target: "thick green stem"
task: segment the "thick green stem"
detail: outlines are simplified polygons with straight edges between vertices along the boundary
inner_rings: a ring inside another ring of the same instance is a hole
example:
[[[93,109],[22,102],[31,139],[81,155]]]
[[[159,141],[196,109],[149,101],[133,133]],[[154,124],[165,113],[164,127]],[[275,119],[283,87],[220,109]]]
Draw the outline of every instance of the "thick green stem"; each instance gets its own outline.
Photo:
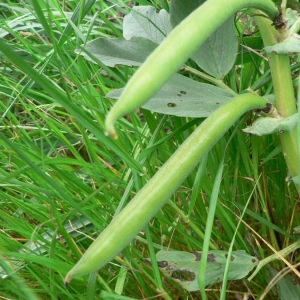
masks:
[[[268,55],[274,88],[276,103],[276,107],[280,115],[284,118],[291,116],[297,112],[290,66],[290,58],[286,55],[278,55],[274,53]],[[298,176],[298,145],[297,128],[293,131],[280,134],[282,149],[290,174],[292,178]],[[261,33],[265,46],[270,46],[276,44],[281,40],[281,36],[285,36],[285,31],[278,32],[270,25],[270,21],[262,17],[256,17],[257,24]]]
[[[135,109],[141,106],[151,98],[167,81],[176,71],[178,71],[190,56],[211,34],[233,14],[243,8],[250,7],[260,9],[273,19],[277,16],[277,8],[271,0],[208,0],[181,22],[155,50],[133,76],[126,86],[120,98],[109,113],[105,124],[107,133],[112,137],[117,138],[117,134],[114,128],[115,121],[122,116],[131,112]]]
[[[86,274],[95,271],[105,265],[117,255],[136,236],[172,195],[196,166],[202,158],[215,144],[234,123],[247,111],[254,109],[263,109],[266,105],[266,101],[262,98],[256,95],[250,94],[244,94],[236,97],[209,116],[176,151],[170,158],[143,188],[139,192],[134,198],[113,220],[110,224],[93,243],[75,266],[67,275],[65,282],[67,284],[72,278]]]

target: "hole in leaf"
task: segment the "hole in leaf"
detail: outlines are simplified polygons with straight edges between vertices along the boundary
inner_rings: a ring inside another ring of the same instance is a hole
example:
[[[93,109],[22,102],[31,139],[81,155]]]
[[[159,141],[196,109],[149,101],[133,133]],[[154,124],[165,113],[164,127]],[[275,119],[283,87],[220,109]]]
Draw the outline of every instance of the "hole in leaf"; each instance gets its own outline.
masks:
[[[187,270],[177,270],[173,272],[171,276],[172,278],[177,279],[181,281],[191,281],[195,280],[196,276],[194,272],[191,272]]]
[[[211,254],[208,254],[207,258],[207,262],[216,262],[216,256],[214,254],[210,253]],[[195,251],[192,253],[196,256],[195,261],[200,261],[202,256],[202,253],[197,251]]]
[[[216,256],[213,254],[208,254],[207,258],[207,262],[216,262]]]
[[[174,103],[168,103],[167,106],[170,107],[176,107],[176,104]]]
[[[171,264],[167,266],[166,271],[170,271],[174,270],[177,266],[176,264]]]
[[[231,256],[230,260],[233,261],[234,261],[235,257],[233,256]],[[229,257],[228,256],[228,254],[225,254],[225,258]]]
[[[200,261],[201,259],[202,253],[200,252],[195,251],[192,253],[196,256],[195,261]]]
[[[158,261],[157,263],[160,268],[164,268],[168,266],[168,262],[166,261]]]

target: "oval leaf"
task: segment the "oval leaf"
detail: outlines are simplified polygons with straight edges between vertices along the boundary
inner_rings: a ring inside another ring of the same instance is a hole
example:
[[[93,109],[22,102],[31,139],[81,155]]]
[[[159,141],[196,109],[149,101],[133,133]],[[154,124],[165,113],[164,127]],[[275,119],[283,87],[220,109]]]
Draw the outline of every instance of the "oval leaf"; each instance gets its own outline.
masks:
[[[129,41],[124,39],[112,39],[98,38],[86,44],[85,49],[86,52],[82,52],[82,50],[78,49],[74,52],[78,53],[87,59],[95,63],[96,63],[93,59],[89,54],[90,53],[100,61],[104,64],[110,67],[114,67],[117,65],[136,66],[140,66],[146,59],[150,53],[154,51],[157,46],[157,44],[147,39],[141,38],[133,38]]]
[[[184,76],[177,74],[175,74],[163,87],[160,91],[143,106],[144,109],[164,114],[173,115],[183,117],[207,117],[224,103],[229,101],[234,96],[226,90],[207,84],[198,82]],[[124,89],[119,89],[111,92],[106,95],[108,98],[118,99]]]
[[[155,7],[151,6],[134,6],[130,14],[129,14],[124,17],[123,30],[123,35],[125,39],[129,40],[134,37],[140,37],[148,39],[158,44],[165,38],[172,29],[170,21],[170,17],[167,11],[163,9],[157,14]]]
[[[233,66],[237,56],[238,50],[238,40],[235,31],[234,16],[232,16],[215,31],[204,43],[191,57],[195,61],[199,67],[207,73],[217,78],[222,78],[230,71]]]
[[[178,0],[173,0],[171,1],[170,10],[170,15],[171,23],[173,28],[176,26],[191,13],[206,1],[204,0],[184,0],[186,1]]]
[[[300,286],[298,282],[289,274],[283,277],[281,276],[280,275],[281,279],[280,280],[276,282],[276,291],[278,295],[278,299],[285,300],[291,300],[291,299],[295,300],[299,300],[300,298]],[[278,278],[279,272],[274,269],[270,267],[269,266],[268,270],[273,278],[274,279],[275,277]]]
[[[157,262],[160,269],[165,276],[175,281],[188,291],[197,291],[199,288],[197,279],[202,253],[197,251],[192,253],[180,251],[159,251],[156,255]],[[229,280],[236,280],[245,278],[248,274],[258,263],[257,258],[249,255],[244,251],[233,251],[232,253],[230,267],[228,277]],[[228,254],[229,253],[225,251],[214,250],[209,252],[207,259],[206,280],[206,286],[222,281]]]

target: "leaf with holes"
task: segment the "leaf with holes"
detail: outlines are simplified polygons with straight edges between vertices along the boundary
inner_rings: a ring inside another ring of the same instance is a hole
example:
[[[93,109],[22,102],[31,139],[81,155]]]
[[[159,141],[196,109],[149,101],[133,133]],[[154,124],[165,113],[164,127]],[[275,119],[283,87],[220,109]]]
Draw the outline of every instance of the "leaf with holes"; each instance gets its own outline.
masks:
[[[141,107],[148,110],[164,114],[173,115],[183,117],[208,117],[209,115],[223,104],[233,98],[232,94],[225,90],[208,84],[198,82],[184,76],[177,74],[175,74],[163,87],[158,93],[145,104]],[[109,98],[118,99],[124,89],[119,89],[108,93],[106,96]]]
[[[202,253],[197,251],[192,253],[180,251],[159,251],[156,255],[158,265],[162,273],[167,277],[175,281],[188,291],[195,291],[199,290],[197,277]],[[258,258],[248,255],[244,250],[232,251],[228,280],[238,280],[246,277],[251,270],[258,264]],[[206,280],[206,286],[222,281],[227,259],[227,252],[225,251],[214,250],[209,252],[207,259]]]
[[[162,273],[167,277],[175,281],[188,291],[192,292],[199,290],[198,281],[198,275],[201,257],[202,253],[197,251],[192,252],[176,251],[165,251],[161,250],[156,254],[156,258],[158,266]],[[241,250],[232,252],[228,278],[230,280],[238,280],[246,277],[253,268],[258,264],[258,260],[256,257],[248,255],[245,251]],[[227,251],[213,250],[208,253],[205,281],[205,285],[208,286],[223,280],[223,276],[227,259]],[[148,258],[146,261],[149,262]]]

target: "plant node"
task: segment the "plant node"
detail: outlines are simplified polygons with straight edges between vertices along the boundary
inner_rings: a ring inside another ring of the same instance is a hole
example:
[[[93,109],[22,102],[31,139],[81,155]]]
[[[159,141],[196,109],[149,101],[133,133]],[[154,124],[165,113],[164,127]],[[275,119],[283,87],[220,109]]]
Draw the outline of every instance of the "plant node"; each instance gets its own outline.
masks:
[[[285,29],[287,24],[287,20],[284,19],[283,16],[281,7],[278,7],[278,14],[276,18],[271,25],[274,26],[277,30],[284,29]]]

